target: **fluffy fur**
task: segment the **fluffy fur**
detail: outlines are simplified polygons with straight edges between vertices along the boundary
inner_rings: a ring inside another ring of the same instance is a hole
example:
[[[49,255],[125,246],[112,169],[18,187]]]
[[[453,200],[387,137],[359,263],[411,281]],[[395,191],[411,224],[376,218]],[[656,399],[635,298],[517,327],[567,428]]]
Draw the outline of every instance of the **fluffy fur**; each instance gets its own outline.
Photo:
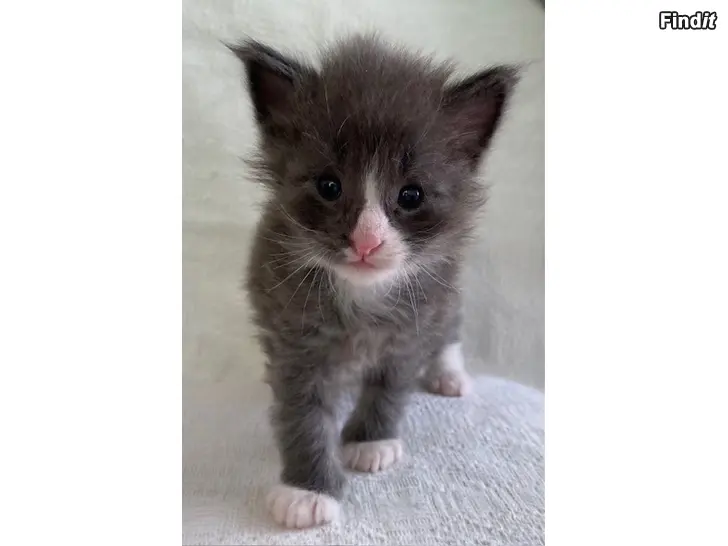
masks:
[[[397,429],[409,395],[423,374],[440,394],[460,395],[466,391],[467,377],[461,364],[459,328],[461,319],[458,285],[459,266],[475,216],[483,201],[483,189],[474,176],[476,166],[497,127],[516,76],[510,67],[495,67],[453,83],[451,66],[387,45],[369,35],[343,41],[325,53],[319,70],[252,40],[231,48],[244,64],[261,137],[260,157],[255,161],[261,181],[269,190],[247,272],[247,284],[262,347],[267,356],[267,379],[274,393],[272,420],[282,460],[281,481],[289,488],[276,490],[274,518],[288,526],[309,526],[332,519],[317,513],[319,499],[325,499],[328,514],[338,513],[330,504],[343,495],[345,481],[342,459],[355,469],[381,470],[402,456]],[[425,195],[420,207],[408,211],[397,203],[401,188],[415,184]],[[353,250],[357,232],[383,241],[377,253],[362,258]],[[358,396],[356,406],[341,431],[336,422],[343,397],[353,388]],[[334,200],[323,199],[316,184],[323,177],[341,181],[341,196]],[[311,501],[304,518],[299,499]],[[463,384],[453,386],[453,373]]]

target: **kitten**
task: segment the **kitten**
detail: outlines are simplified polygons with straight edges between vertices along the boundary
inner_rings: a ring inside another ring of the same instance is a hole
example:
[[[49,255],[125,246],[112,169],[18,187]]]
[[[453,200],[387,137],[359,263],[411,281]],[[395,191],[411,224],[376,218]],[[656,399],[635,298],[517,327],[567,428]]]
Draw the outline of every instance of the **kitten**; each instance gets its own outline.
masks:
[[[398,461],[404,452],[397,430],[408,396],[423,375],[432,391],[449,396],[465,395],[470,381],[463,365],[459,331],[461,318],[458,274],[465,245],[484,194],[474,175],[479,160],[498,125],[517,75],[511,67],[492,68],[451,84],[452,67],[386,45],[376,38],[358,36],[343,41],[325,53],[319,69],[253,41],[230,47],[244,63],[256,119],[262,134],[260,155],[254,163],[268,193],[247,273],[247,286],[262,347],[267,357],[267,380],[273,392],[272,422],[283,465],[281,480],[267,498],[274,520],[287,527],[306,528],[336,519],[345,484],[344,468],[377,473]],[[357,386],[358,401],[342,430],[337,425],[337,409],[351,386]]]

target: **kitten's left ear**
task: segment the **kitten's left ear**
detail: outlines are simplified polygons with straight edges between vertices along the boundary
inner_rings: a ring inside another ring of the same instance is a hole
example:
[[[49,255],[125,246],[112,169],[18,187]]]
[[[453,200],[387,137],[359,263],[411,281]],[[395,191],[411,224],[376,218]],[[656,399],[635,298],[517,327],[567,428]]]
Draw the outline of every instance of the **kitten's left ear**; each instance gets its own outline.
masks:
[[[309,68],[266,45],[253,40],[248,40],[239,45],[233,45],[225,44],[244,64],[246,71],[249,90],[255,110],[256,119],[266,130],[276,123],[277,118],[285,118],[289,112],[294,95],[305,76],[311,72]]]
[[[457,83],[449,85],[445,88],[442,109],[447,127],[450,150],[455,156],[469,162],[474,169],[482,154],[488,146],[498,126],[513,90],[518,80],[518,73],[515,67],[499,66],[485,70]]]

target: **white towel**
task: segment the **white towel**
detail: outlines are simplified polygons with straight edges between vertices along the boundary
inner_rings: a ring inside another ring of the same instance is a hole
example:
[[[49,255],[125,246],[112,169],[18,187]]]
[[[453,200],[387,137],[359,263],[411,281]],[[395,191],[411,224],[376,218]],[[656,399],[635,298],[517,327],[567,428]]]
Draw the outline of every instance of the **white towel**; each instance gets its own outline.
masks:
[[[289,531],[276,526],[269,517],[264,502],[268,488],[277,482],[280,466],[266,414],[270,396],[266,386],[243,379],[185,390],[184,424],[183,541],[185,545],[247,545],[252,544],[335,545],[459,545],[528,546],[544,544],[544,520],[543,393],[506,380],[482,377],[476,379],[474,393],[466,399],[450,399],[423,393],[415,396],[402,429],[406,458],[386,471],[375,475],[351,473],[340,520],[328,526],[302,531]]]

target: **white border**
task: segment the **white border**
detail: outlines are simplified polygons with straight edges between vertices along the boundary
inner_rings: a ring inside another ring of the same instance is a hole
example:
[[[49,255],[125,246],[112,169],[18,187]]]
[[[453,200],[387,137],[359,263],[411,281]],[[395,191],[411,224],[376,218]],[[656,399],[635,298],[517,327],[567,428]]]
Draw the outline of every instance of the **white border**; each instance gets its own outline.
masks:
[[[1,459],[3,510],[0,541],[5,544],[77,544],[82,545],[179,544],[181,524],[181,171],[180,12],[178,3],[137,1],[118,3],[68,2],[5,2],[0,9],[0,65],[3,75],[0,87],[0,292],[0,349]]]
[[[728,544],[725,521],[728,457],[726,446],[728,339],[728,166],[726,56],[728,49],[728,6],[719,2],[571,2],[547,0],[547,252],[546,389],[547,543],[556,546],[699,545]],[[665,8],[683,12],[717,10],[719,17],[716,31],[660,31],[657,13]]]

